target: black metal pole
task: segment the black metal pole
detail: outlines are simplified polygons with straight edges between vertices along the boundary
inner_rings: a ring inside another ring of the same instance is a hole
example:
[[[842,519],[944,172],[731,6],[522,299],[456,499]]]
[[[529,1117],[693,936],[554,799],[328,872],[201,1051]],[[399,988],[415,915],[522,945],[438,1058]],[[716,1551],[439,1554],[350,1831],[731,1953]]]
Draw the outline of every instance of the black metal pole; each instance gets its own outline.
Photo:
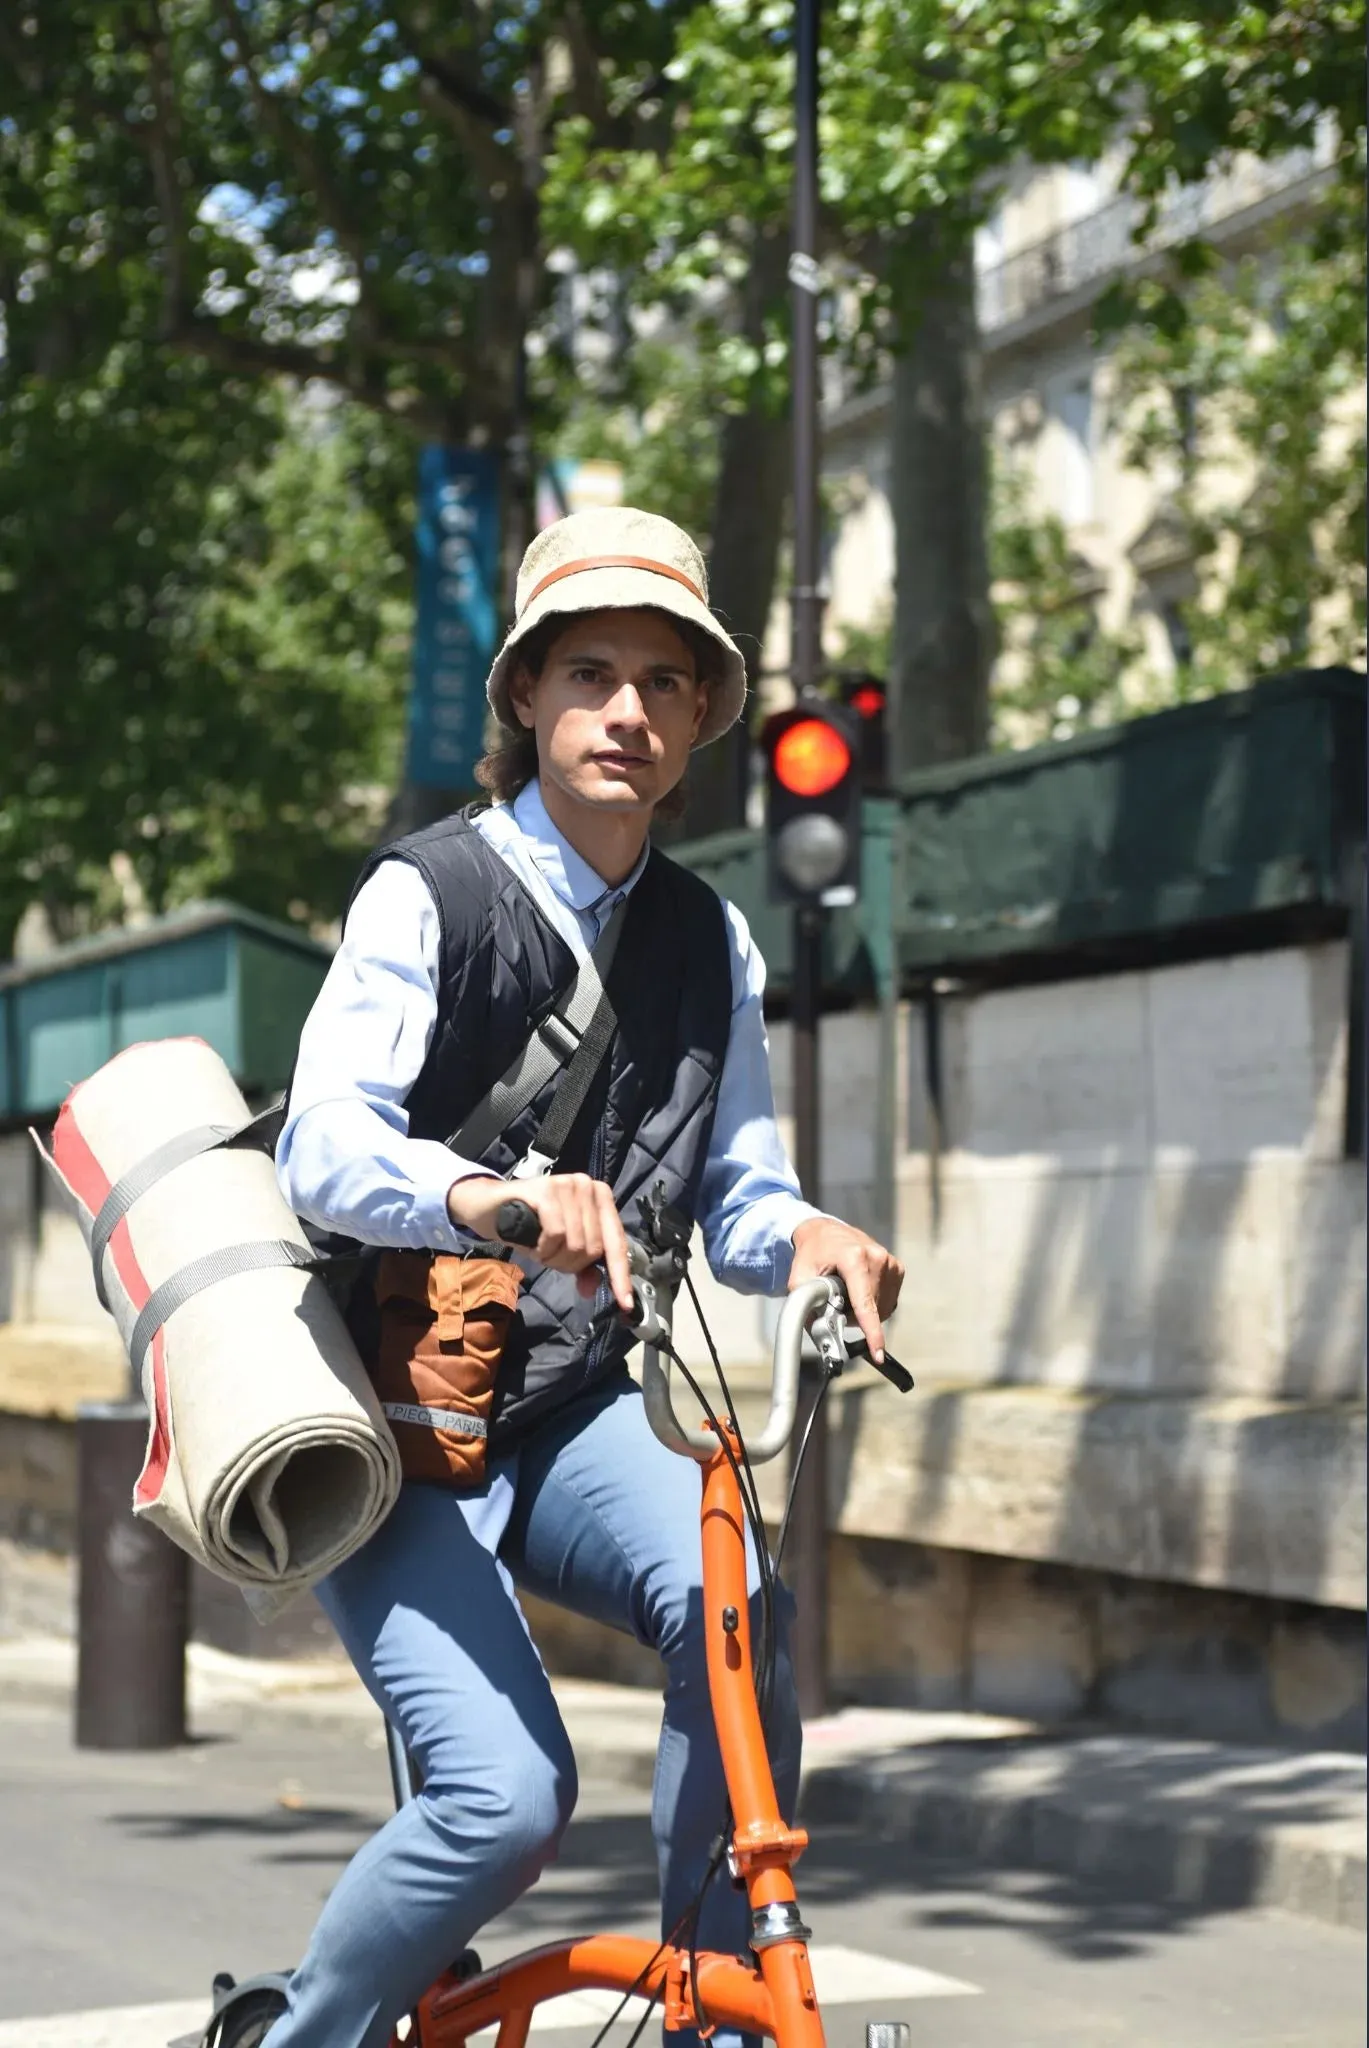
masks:
[[[798,696],[816,687],[822,668],[818,464],[818,80],[819,0],[795,0],[795,166],[792,248],[789,267],[792,296],[793,523],[792,676]],[[794,1659],[800,1706],[805,1718],[820,1715],[827,1707],[827,1435],[825,1409],[815,1417],[793,1513],[793,1576],[798,1612]],[[804,1197],[815,1204],[820,1200],[819,1109],[819,1029],[824,911],[806,905],[795,912],[793,956],[793,1035],[796,1165]],[[794,1439],[799,1443],[818,1381],[808,1387]]]
[[[185,1657],[188,1628],[189,1560],[159,1529],[132,1514],[133,1488],[143,1462],[149,1418],[141,1402],[83,1403],[77,1418],[79,1503],[78,1657],[75,1734],[77,1747],[120,1751],[174,1747],[186,1740]]]
[[[826,1404],[815,1416],[798,1479],[791,1524],[792,1573],[797,1612],[793,1659],[801,1714],[808,1720],[826,1712],[828,1660],[827,1486],[828,1454]],[[804,1198],[816,1204],[820,1191],[819,1086],[818,1070],[823,914],[818,908],[800,908],[795,917],[792,1023],[796,1166]],[[808,1418],[822,1383],[816,1370],[806,1368],[791,1453],[791,1480],[796,1447],[803,1442]]]
[[[789,266],[792,308],[793,512],[794,552],[792,603],[792,674],[798,693],[816,685],[821,669],[820,539],[818,473],[818,291],[821,276],[817,260],[818,68],[819,0],[796,0],[795,171],[793,202],[793,243]]]

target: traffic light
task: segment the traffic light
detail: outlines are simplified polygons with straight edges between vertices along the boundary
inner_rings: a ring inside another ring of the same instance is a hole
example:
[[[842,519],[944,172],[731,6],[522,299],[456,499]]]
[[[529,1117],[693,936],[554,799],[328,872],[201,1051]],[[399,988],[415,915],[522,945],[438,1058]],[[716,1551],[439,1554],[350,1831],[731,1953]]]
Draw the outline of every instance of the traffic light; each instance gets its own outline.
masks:
[[[808,699],[768,720],[760,737],[767,763],[766,826],[769,892],[774,901],[814,906],[850,904],[857,898],[860,873],[860,777],[857,756],[859,718],[850,710],[823,700]]]
[[[846,671],[838,675],[839,700],[855,713],[859,721],[858,754],[862,786],[866,793],[882,792],[888,788],[887,737],[887,689],[883,679],[866,671]]]

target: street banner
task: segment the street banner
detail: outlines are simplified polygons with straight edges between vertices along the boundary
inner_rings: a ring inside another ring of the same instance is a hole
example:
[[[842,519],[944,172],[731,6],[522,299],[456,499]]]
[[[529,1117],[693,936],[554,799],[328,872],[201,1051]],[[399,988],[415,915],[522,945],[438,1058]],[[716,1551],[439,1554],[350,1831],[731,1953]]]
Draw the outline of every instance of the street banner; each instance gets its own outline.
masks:
[[[497,646],[499,554],[499,459],[489,451],[430,444],[421,450],[417,534],[418,582],[406,778],[413,784],[464,790],[474,789],[474,766],[482,754],[486,706],[484,686]]]
[[[556,458],[547,463],[539,476],[536,497],[536,521],[539,532],[568,514],[603,506],[618,506],[623,500],[623,476],[621,464],[603,459],[576,460]]]

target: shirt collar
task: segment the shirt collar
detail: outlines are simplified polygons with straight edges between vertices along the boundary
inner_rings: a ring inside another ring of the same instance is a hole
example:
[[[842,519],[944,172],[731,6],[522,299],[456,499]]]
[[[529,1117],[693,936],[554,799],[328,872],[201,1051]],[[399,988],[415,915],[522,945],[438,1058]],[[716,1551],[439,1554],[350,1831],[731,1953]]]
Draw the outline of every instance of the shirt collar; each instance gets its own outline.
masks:
[[[534,779],[519,793],[511,806],[513,817],[534,862],[556,895],[578,912],[592,912],[625,896],[639,880],[650,852],[649,840],[631,872],[617,885],[609,885],[561,835],[546,810],[538,780]]]

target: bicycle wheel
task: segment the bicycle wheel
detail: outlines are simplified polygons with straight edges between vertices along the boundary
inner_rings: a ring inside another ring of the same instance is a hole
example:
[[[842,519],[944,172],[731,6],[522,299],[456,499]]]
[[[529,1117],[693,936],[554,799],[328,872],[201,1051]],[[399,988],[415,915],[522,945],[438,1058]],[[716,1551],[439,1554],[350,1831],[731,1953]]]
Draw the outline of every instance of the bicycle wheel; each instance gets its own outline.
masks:
[[[286,2001],[283,1991],[264,1988],[230,2004],[219,2023],[218,2031],[212,2036],[213,2048],[260,2048],[274,2022],[285,2011]]]

